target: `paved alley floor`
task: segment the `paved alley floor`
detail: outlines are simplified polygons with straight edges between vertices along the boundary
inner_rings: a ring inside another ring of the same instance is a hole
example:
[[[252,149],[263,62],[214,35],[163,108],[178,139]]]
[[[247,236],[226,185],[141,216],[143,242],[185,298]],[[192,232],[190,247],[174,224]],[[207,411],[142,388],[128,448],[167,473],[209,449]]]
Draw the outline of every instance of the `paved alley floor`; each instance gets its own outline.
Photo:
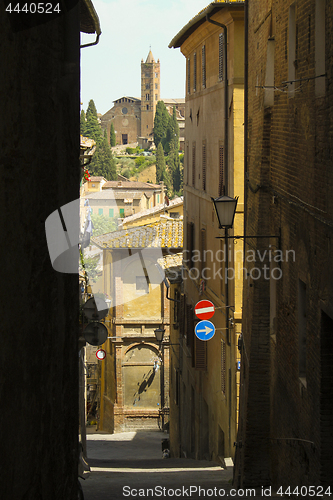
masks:
[[[227,461],[230,465],[225,469],[212,461],[198,461],[190,459],[162,459],[161,441],[169,436],[159,431],[151,431],[131,432],[112,434],[98,433],[90,430],[87,436],[87,446],[88,460],[91,470],[90,476],[85,480],[80,480],[83,489],[85,500],[93,500],[148,499],[190,498],[194,499],[211,498],[262,498],[275,495],[266,490],[263,493],[259,487],[256,491],[252,489],[235,491],[232,486],[233,469],[231,460]]]
[[[111,434],[96,433],[87,435],[87,447],[88,461],[91,468],[90,476],[85,480],[80,480],[83,488],[85,500],[111,500],[139,498],[191,498],[195,499],[210,496],[214,498],[221,498],[225,490],[225,496],[229,495],[229,491],[232,487],[232,467],[222,468],[214,462],[200,461],[189,459],[162,459],[161,440],[169,436],[159,431],[142,431]],[[199,487],[201,491],[199,497]]]

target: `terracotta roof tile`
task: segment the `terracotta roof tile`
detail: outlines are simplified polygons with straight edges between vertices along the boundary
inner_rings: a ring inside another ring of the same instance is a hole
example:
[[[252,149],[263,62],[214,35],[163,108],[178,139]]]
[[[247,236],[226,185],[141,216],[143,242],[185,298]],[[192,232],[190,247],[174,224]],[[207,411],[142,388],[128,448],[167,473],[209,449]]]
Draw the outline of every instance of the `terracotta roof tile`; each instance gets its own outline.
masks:
[[[183,219],[162,220],[164,219],[151,224],[105,234],[92,239],[93,243],[102,248],[118,249],[123,248],[183,248]]]

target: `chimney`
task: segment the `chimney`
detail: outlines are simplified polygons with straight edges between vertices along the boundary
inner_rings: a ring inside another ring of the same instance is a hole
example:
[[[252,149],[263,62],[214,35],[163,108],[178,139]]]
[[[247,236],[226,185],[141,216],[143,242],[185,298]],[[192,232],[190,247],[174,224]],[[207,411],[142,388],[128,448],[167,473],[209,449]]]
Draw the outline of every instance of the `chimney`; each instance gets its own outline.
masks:
[[[122,181],[118,181],[118,187],[122,187]]]

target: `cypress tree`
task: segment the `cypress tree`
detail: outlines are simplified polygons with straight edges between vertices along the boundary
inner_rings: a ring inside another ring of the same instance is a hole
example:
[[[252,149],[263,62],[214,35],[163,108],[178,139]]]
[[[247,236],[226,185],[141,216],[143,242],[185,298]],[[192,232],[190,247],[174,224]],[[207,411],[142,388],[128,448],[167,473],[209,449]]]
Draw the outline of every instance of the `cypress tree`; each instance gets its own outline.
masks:
[[[157,148],[156,157],[156,182],[158,183],[163,180],[162,179],[163,175],[163,171],[165,170],[165,164],[164,151],[161,142],[160,142]]]
[[[156,158],[156,180],[158,183],[163,181],[163,182],[166,187],[166,189],[169,196],[171,192],[171,180],[170,175],[166,167],[165,161],[164,152],[161,142],[160,142],[157,149]]]
[[[110,134],[110,143],[111,147],[114,147],[116,144],[116,138],[114,126],[113,122],[111,123]]]
[[[98,143],[92,160],[89,166],[89,171],[91,175],[96,176],[102,176],[109,180],[117,180],[116,164],[114,159],[109,145],[107,139],[106,132],[105,130],[104,136],[100,143]]]
[[[97,110],[94,102],[92,98],[89,102],[86,114],[87,118],[91,114],[97,118]]]
[[[169,114],[163,101],[158,101],[155,114],[154,121],[154,131],[153,129],[154,137],[154,141],[156,149],[161,141],[164,148],[165,144],[166,136],[169,123]]]
[[[95,105],[93,100],[90,100],[89,103],[86,114],[86,127],[85,131],[86,137],[87,137],[96,141],[96,143],[97,143],[101,142],[102,138],[101,133],[101,129],[98,121],[97,112]]]
[[[162,105],[165,104],[161,101],[158,101],[156,107],[155,115],[154,120],[154,126],[153,130],[154,136],[154,142],[157,149],[164,135],[164,132],[162,120],[163,109]]]
[[[80,134],[83,136],[85,136],[86,128],[86,118],[84,110],[82,108],[80,118]]]

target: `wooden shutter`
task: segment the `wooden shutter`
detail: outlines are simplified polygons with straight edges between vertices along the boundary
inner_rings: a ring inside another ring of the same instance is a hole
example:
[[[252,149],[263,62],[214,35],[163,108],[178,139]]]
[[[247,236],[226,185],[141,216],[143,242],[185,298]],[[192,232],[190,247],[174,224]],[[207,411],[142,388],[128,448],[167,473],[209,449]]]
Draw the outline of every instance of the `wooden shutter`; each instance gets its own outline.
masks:
[[[185,312],[186,296],[182,294],[180,299],[181,301],[179,305],[179,319],[180,335],[184,336],[185,332]]]
[[[197,144],[193,143],[192,148],[192,186],[195,187],[195,176],[196,152],[196,145]]]
[[[226,346],[224,341],[222,339],[221,344],[221,390],[225,395],[226,389]]]
[[[195,338],[194,329],[194,322],[193,313],[194,315],[193,309],[191,305],[187,304],[186,307],[186,325],[187,345],[189,348],[191,352],[192,358],[192,365],[194,365],[194,336]]]
[[[196,91],[197,83],[197,55],[198,54],[194,53],[193,62],[193,88],[194,92]]]
[[[205,267],[206,261],[206,231],[205,229],[201,229],[200,238],[200,255],[201,269],[201,273]]]
[[[206,88],[206,56],[205,45],[203,45],[202,48],[202,84],[203,88]]]
[[[190,58],[188,58],[187,63],[187,93],[189,94],[191,93],[190,80],[191,82],[190,75]]]
[[[205,192],[206,190],[206,146],[205,141],[202,145],[202,188]]]
[[[194,224],[192,223],[187,223],[187,238],[186,247],[187,253],[186,258],[187,262],[186,264],[189,269],[193,269],[191,268],[194,267],[193,257],[194,249]]]
[[[224,147],[220,145],[219,148],[219,196],[220,196],[224,195],[225,191],[225,187],[224,182],[225,182],[224,177]]]
[[[195,336],[195,367],[197,370],[201,370],[206,371],[207,367],[207,342],[199,339]]]
[[[224,76],[224,34],[222,33],[220,34],[219,35],[219,80],[223,80]]]

